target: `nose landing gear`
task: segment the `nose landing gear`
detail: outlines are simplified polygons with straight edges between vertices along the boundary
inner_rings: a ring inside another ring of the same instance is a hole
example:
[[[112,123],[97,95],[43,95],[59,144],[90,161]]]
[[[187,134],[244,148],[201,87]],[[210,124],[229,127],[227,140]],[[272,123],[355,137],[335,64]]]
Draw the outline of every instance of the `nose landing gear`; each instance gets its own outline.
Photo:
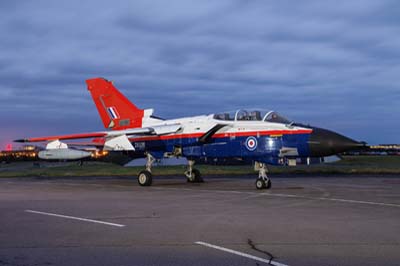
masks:
[[[257,189],[270,189],[272,184],[271,185],[271,181],[268,177],[267,174],[268,170],[266,164],[264,163],[259,162],[255,162],[255,170],[258,171],[259,171],[259,175],[255,183]]]

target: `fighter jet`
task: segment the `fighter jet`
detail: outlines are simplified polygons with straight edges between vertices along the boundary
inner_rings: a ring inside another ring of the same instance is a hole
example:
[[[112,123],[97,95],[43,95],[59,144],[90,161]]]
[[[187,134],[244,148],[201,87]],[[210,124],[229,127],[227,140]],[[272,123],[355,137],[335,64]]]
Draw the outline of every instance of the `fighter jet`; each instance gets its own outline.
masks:
[[[194,168],[195,162],[199,160],[212,163],[216,160],[237,160],[254,165],[258,173],[255,184],[257,189],[267,189],[271,187],[271,181],[267,174],[267,165],[279,165],[286,164],[288,160],[303,158],[322,157],[333,155],[363,147],[365,143],[359,142],[329,130],[296,123],[273,111],[251,110],[243,110],[165,120],[153,115],[154,109],[140,109],[130,101],[114,86],[112,82],[102,78],[94,78],[86,81],[87,87],[93,99],[106,130],[97,132],[20,139],[15,142],[48,142],[45,153],[53,159],[64,159],[65,154],[70,154],[68,145],[62,140],[95,138],[97,143],[102,142],[104,150],[126,152],[136,158],[141,155],[147,159],[145,169],[138,174],[138,183],[142,186],[151,186],[153,181],[152,166],[155,160],[167,157],[185,157],[189,163],[185,175],[188,182],[203,182],[200,171]],[[79,154],[74,152],[75,158]]]

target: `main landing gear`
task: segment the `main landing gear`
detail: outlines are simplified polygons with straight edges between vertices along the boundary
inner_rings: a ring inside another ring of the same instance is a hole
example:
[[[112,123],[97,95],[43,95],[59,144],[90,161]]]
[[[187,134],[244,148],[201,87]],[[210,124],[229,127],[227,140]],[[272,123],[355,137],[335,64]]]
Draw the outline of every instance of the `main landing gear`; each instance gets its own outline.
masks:
[[[149,153],[147,153],[146,156],[147,161],[146,164],[146,170],[141,171],[138,175],[138,181],[139,185],[144,186],[151,186],[152,182],[152,176],[151,169],[152,165],[155,161],[155,158]]]
[[[152,166],[155,161],[155,158],[149,153],[147,153],[146,156],[147,161],[146,162],[146,170],[141,171],[138,175],[138,182],[140,186],[151,186],[152,184],[152,174],[151,170]],[[188,168],[186,172],[184,173],[187,178],[187,182],[194,183],[200,183],[204,182],[201,176],[200,171],[194,168],[193,167],[193,166],[195,162],[194,160],[188,160]]]
[[[266,165],[265,163],[255,162],[255,170],[258,171],[259,171],[259,176],[256,180],[255,184],[257,189],[270,189],[271,187],[271,181],[268,177],[267,174],[268,170]]]
[[[188,168],[186,172],[184,173],[187,178],[187,182],[194,183],[200,183],[204,182],[204,181],[201,176],[200,171],[197,169],[193,168],[193,166],[195,162],[194,160],[188,160]]]

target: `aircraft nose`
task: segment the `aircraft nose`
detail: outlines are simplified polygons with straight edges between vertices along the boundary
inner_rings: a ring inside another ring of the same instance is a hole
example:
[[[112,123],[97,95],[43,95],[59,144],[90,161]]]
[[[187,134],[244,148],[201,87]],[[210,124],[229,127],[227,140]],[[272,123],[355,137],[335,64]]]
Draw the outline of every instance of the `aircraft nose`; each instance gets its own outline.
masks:
[[[310,135],[308,143],[311,157],[321,157],[333,155],[344,152],[354,150],[361,149],[367,145],[363,142],[359,142],[337,133],[326,129],[318,128],[312,128],[313,131]]]

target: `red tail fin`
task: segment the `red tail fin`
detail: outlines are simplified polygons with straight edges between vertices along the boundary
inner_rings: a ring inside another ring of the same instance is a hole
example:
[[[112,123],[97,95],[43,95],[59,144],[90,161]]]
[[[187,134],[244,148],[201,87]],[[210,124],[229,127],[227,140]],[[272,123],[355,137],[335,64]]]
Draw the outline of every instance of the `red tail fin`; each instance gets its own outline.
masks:
[[[102,78],[96,78],[92,79],[86,80],[87,85],[94,101],[105,128],[109,128],[113,130],[119,130],[129,128],[136,128],[142,126],[142,119],[144,114],[144,110],[138,108],[113,86],[112,82]]]

